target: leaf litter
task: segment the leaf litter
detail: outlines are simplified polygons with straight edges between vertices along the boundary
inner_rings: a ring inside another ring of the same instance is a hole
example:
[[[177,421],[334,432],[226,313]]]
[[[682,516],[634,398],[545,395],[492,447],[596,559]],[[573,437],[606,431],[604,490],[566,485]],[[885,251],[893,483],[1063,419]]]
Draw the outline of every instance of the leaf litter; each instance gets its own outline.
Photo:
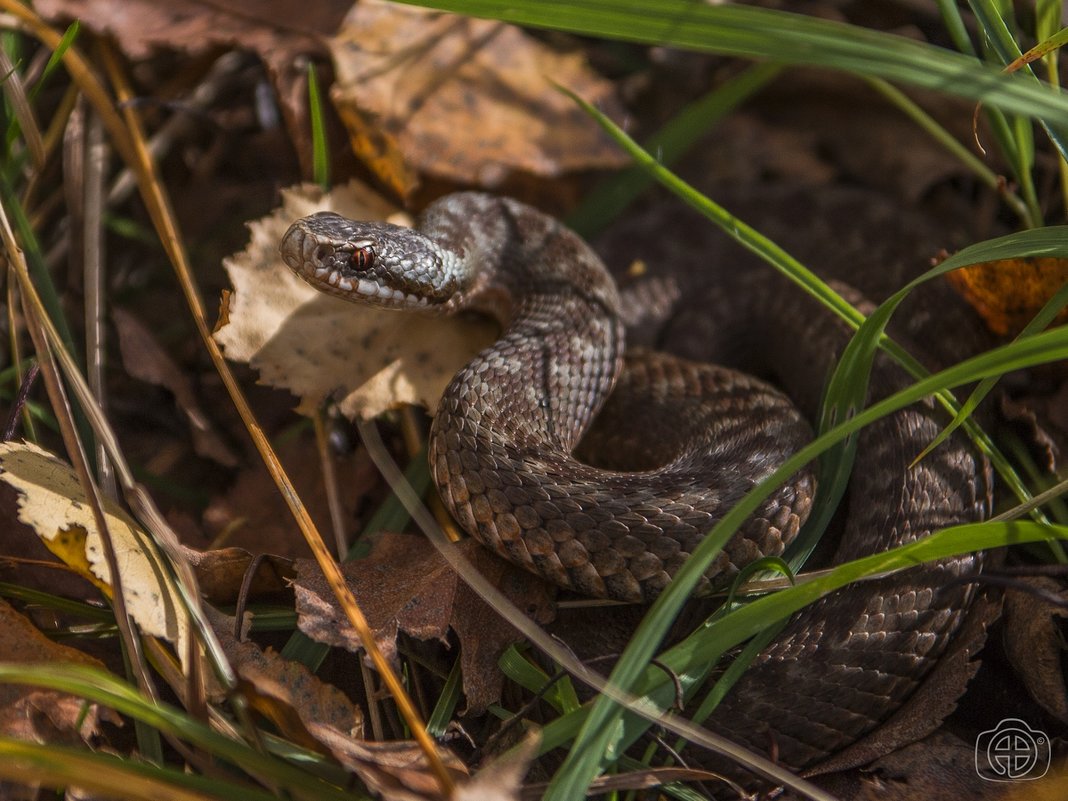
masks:
[[[380,650],[392,659],[397,659],[397,635],[403,632],[419,640],[437,640],[447,645],[449,629],[455,632],[459,643],[464,692],[467,700],[466,714],[479,715],[499,700],[504,679],[496,664],[508,646],[524,639],[461,580],[439,553],[420,536],[384,533],[368,556],[343,565],[343,573],[373,629]],[[315,640],[354,651],[361,647],[354,631],[345,622],[316,565],[308,560],[297,560],[295,585],[300,630]],[[538,623],[544,626],[554,618],[555,588],[535,576],[516,567],[469,539],[455,545],[470,563]]]
[[[621,163],[594,125],[548,87],[548,75],[618,116],[640,82],[599,77],[576,40],[523,32],[520,28],[365,0],[350,10],[347,3],[211,6],[185,2],[163,6],[142,0],[46,0],[35,5],[56,18],[76,16],[90,29],[113,37],[126,56],[141,67],[164,49],[195,58],[220,45],[244,47],[262,58],[295,149],[308,162],[306,58],[333,57],[330,120],[335,150],[344,137],[379,184],[405,199],[426,197],[457,185],[505,189],[539,198],[573,197],[574,187],[550,178]],[[292,218],[328,207],[358,217],[404,221],[397,208],[355,180],[329,194],[307,184],[282,192],[282,206],[251,225],[251,244],[225,264],[233,287],[217,337],[232,360],[249,362],[263,383],[289,391],[305,414],[334,401],[345,415],[365,419],[409,403],[432,408],[454,371],[496,334],[490,323],[414,318],[369,310],[319,295],[295,279],[277,258],[277,242]],[[881,106],[877,138],[871,135],[871,114],[851,114],[857,129],[845,136],[807,101],[812,91],[792,82],[780,90],[771,112],[743,112],[733,124],[750,134],[720,137],[703,152],[716,168],[755,184],[787,176],[811,192],[866,177],[896,185],[911,206],[939,193],[945,181],[959,179],[960,167],[942,162],[925,136],[905,131],[917,145],[901,147],[902,131]],[[347,571],[350,584],[374,621],[378,642],[399,661],[398,636],[459,644],[468,716],[502,698],[497,656],[519,636],[478,601],[425,543],[408,535],[385,533],[371,540],[371,553]],[[368,787],[387,798],[441,798],[424,757],[410,742],[361,742],[361,708],[271,650],[222,636],[244,688],[279,729],[299,743],[307,735],[355,772]],[[914,798],[973,792],[968,743],[939,736],[877,761],[846,798]],[[252,549],[282,551],[289,520],[270,503],[271,486],[247,464],[234,472],[233,486],[216,488],[201,511],[206,527],[223,536],[240,533]],[[70,474],[58,469],[17,489],[64,515],[34,514],[34,524],[79,570],[105,586],[89,520],[66,514],[80,503]],[[226,445],[235,438],[199,439],[198,419],[215,407],[203,387],[189,385],[151,337],[147,351],[124,350],[126,372],[169,388],[199,452],[223,465],[246,458]],[[1014,645],[1028,688],[1053,701],[1051,715],[1062,710],[1063,684],[1056,684],[1061,630],[1053,613],[1023,603]],[[347,649],[355,645],[307,562],[296,563],[301,628]],[[236,547],[189,554],[218,603],[235,601],[254,554]],[[468,543],[459,545],[505,593],[531,602],[532,617],[548,620],[553,610],[550,589],[522,587],[530,579]],[[526,758],[500,774],[486,764],[468,785],[464,765],[442,753],[460,787],[455,798],[517,797]],[[45,659],[78,659],[0,608],[0,642],[33,641]],[[148,632],[154,625],[145,598],[175,603],[142,567],[122,579],[135,595],[138,625]],[[76,730],[75,702],[64,695],[50,708],[37,695],[27,702],[67,737]],[[372,482],[358,472],[344,474],[344,515],[350,523],[364,511]],[[273,557],[251,596],[278,592],[292,576],[290,561]],[[996,286],[984,289],[995,323],[1025,304]],[[676,84],[693,63],[661,53],[660,88]],[[131,549],[148,547],[140,530],[115,508],[108,515]],[[113,315],[127,343],[150,327]],[[1041,410],[1063,421],[1063,382]],[[319,479],[312,460],[300,458],[292,469],[312,481]],[[975,667],[963,653],[951,682],[969,678]],[[86,716],[78,736],[95,736],[101,717]],[[866,96],[849,80],[849,108],[864,105]],[[784,97],[808,115],[799,126],[783,103]],[[1063,443],[1063,434],[1054,427],[1049,439]],[[271,173],[277,186],[294,181]],[[54,465],[54,456],[32,457]]]

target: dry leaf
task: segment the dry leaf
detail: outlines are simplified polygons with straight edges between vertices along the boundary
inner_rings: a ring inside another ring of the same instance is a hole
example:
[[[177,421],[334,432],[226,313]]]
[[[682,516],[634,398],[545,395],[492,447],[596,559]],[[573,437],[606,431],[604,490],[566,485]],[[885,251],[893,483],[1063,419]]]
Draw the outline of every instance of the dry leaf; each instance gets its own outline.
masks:
[[[938,732],[924,740],[883,757],[864,770],[820,778],[818,783],[841,801],[946,801],[960,799],[971,801],[1000,801],[1007,787],[1002,783],[983,780],[975,770],[975,743],[967,743],[948,733]],[[787,793],[783,801],[802,801],[797,794]]]
[[[310,728],[315,738],[326,746],[337,761],[358,775],[371,791],[386,801],[444,801],[438,782],[418,744],[406,741],[380,742],[360,741],[347,737],[331,727],[313,723]],[[468,776],[466,768],[448,749],[439,747],[438,753],[446,768],[458,783]]]
[[[301,398],[299,409],[310,412],[328,398],[335,399],[344,415],[367,419],[402,404],[420,404],[433,411],[447,382],[473,355],[494,340],[495,328],[490,322],[423,316],[361,306],[320,293],[296,277],[280,260],[277,246],[292,220],[325,209],[359,219],[387,219],[398,223],[397,210],[357,181],[327,194],[311,185],[283,193],[283,206],[268,217],[251,223],[251,242],[244,252],[227,260],[225,266],[235,289],[229,304],[229,322],[213,335],[231,359],[248,362],[267,384],[288,389]]]
[[[285,659],[272,649],[263,650],[253,642],[237,640],[234,631],[235,619],[206,606],[208,618],[230,663],[242,681],[242,691],[256,710],[272,721],[286,737],[310,747],[318,747],[308,727],[311,723],[327,725],[358,738],[363,736],[363,712],[340,689],[319,679],[302,663]]]
[[[30,443],[0,443],[0,478],[19,492],[19,520],[33,528],[48,548],[66,563],[106,592],[111,594],[111,577],[91,509],[72,468],[57,457]],[[128,611],[142,632],[171,642],[184,661],[187,653],[188,622],[169,574],[159,567],[162,558],[151,539],[114,503],[105,500],[104,513],[120,570],[123,593]]]
[[[183,554],[195,572],[199,588],[204,598],[210,602],[219,605],[236,603],[245,575],[255,556],[245,549],[234,547],[205,551],[197,551],[183,546]],[[266,553],[258,562],[255,576],[247,589],[252,597],[284,590],[294,575],[292,561],[283,557]]]
[[[112,711],[87,702],[81,698],[50,690],[15,684],[0,684],[0,733],[26,741],[71,743],[97,735],[101,720],[119,724],[120,720]],[[87,665],[104,669],[102,663],[82,652],[49,639],[5,601],[0,598],[0,661],[11,663],[71,663]]]
[[[536,754],[541,735],[536,730],[525,737],[519,745],[485,765],[469,780],[458,784],[451,801],[519,801],[521,796],[522,780]]]
[[[1068,694],[1062,662],[1064,655],[1064,643],[1060,622],[1068,616],[1064,608],[1053,605],[1029,592],[1011,589],[1006,591],[1004,639],[1007,656],[1031,697],[1051,715],[1068,724]],[[1020,578],[1020,580],[1067,600],[1068,590],[1050,577]]]
[[[979,313],[993,332],[1000,335],[1015,335],[1026,325],[1058,289],[1068,282],[1068,259],[1043,258],[1008,259],[978,264],[948,273],[948,280]],[[1062,310],[1055,322],[1062,323],[1068,320],[1068,310]]]
[[[514,26],[372,0],[364,0],[354,7],[331,45],[337,78],[331,97],[349,131],[354,151],[401,197],[409,196],[420,172],[458,184],[496,188],[515,171],[550,177],[570,171],[623,166],[626,158],[593,121],[551,83],[561,83],[614,117],[622,113],[611,83],[594,75],[581,53],[553,49]]]
[[[309,3],[298,0],[232,0],[225,4],[206,4],[197,0],[173,0],[165,4],[144,0],[38,0],[33,6],[46,18],[75,18],[96,32],[106,34],[115,39],[132,60],[142,60],[162,49],[199,54],[219,45],[237,46],[266,56],[277,55],[280,48],[291,59],[296,40],[305,51],[320,51],[320,36],[333,33],[351,4],[348,0]]]
[[[142,381],[165,388],[173,394],[176,404],[185,417],[192,435],[193,447],[198,454],[229,467],[237,466],[237,458],[215,430],[208,416],[201,407],[192,381],[157,342],[151,330],[134,315],[118,307],[112,307],[112,318],[116,326],[123,363],[129,374]]]
[[[478,597],[456,574],[432,546],[419,536],[385,533],[369,556],[342,566],[347,581],[374,632],[377,645],[387,658],[396,659],[396,638],[400,630],[420,640],[438,639],[444,643],[449,627],[455,631],[460,643],[463,684],[470,713],[477,714],[499,698],[503,680],[496,662],[507,646],[524,638]],[[308,560],[297,560],[298,577],[295,583],[300,630],[313,639],[355,651],[361,647],[356,635],[336,606],[336,601],[316,565]],[[470,539],[454,546],[488,579],[537,622],[544,624],[553,617],[552,597],[556,590],[540,579],[517,568]]]
[[[1040,467],[1050,474],[1056,474],[1064,465],[1064,453],[1068,445],[1068,369],[1068,365],[1062,362],[1059,366],[1060,375],[1055,375],[1058,367],[1054,367],[1046,373],[1052,379],[1046,383],[1032,382],[1026,392],[1015,398],[1004,396],[1000,398],[1000,411],[1005,420],[1013,423],[1021,429],[1021,437],[1040,461]]]

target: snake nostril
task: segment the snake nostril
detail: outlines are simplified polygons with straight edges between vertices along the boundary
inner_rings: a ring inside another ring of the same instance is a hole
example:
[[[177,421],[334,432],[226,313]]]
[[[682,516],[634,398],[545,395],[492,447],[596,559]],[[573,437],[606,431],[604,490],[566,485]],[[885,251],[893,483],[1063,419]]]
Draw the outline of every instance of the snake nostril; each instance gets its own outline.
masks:
[[[314,252],[315,261],[320,264],[326,261],[333,253],[333,249],[326,245],[319,245]]]

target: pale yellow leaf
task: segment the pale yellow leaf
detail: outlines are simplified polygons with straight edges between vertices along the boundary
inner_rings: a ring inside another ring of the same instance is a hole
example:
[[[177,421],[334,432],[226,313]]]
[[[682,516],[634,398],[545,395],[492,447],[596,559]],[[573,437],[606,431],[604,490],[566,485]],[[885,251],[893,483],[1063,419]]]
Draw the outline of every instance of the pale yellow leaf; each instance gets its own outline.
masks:
[[[56,456],[30,443],[0,442],[0,479],[14,488],[18,494],[19,520],[33,528],[48,548],[78,572],[110,594],[112,579],[92,510],[72,468]],[[174,643],[179,656],[186,654],[187,621],[171,578],[161,568],[162,559],[151,539],[116,504],[105,502],[105,519],[115,551],[128,611],[142,632]]]
[[[322,294],[296,277],[278,257],[278,243],[293,220],[324,209],[357,219],[385,219],[402,224],[406,218],[363,184],[354,182],[326,193],[311,184],[283,192],[283,205],[269,216],[250,224],[251,240],[247,248],[224,263],[235,290],[228,307],[228,322],[214,333],[229,359],[248,362],[267,384],[288,389],[300,398],[299,409],[309,413],[327,398],[333,399],[346,416],[366,419],[404,404],[419,404],[433,411],[447,382],[476,352],[494,340],[494,325],[484,321],[463,320],[371,308]]]

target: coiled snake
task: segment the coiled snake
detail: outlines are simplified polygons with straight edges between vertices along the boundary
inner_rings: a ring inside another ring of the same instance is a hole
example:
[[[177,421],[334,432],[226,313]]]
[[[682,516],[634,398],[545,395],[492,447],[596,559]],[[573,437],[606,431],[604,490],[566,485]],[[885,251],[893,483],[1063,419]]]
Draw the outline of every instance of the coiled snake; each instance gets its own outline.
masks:
[[[516,201],[475,193],[456,193],[431,204],[413,229],[319,213],[293,223],[280,246],[283,259],[301,277],[326,293],[383,307],[452,313],[470,309],[496,316],[502,327],[501,338],[453,377],[435,417],[430,438],[430,466],[442,500],[467,532],[508,559],[577,592],[624,600],[645,600],[655,595],[723,512],[811,436],[807,423],[782,392],[743,373],[649,352],[625,357],[619,293],[602,262],[578,236],[554,219]],[[873,729],[906,701],[945,650],[966,613],[973,590],[965,583],[950,581],[978,573],[983,558],[969,554],[833,593],[795,616],[734,687],[707,725],[758,751],[774,740],[780,761],[799,769],[838,751]],[[983,518],[990,488],[984,464],[955,437],[914,468],[908,464],[937,433],[942,422],[931,406],[918,404],[866,428],[861,435],[837,563],[908,542],[951,524]],[[833,359],[847,337],[842,325],[790,292],[767,291],[741,282],[716,328],[763,362],[811,415]],[[807,515],[816,486],[812,472],[804,472],[774,494],[735,537],[708,572],[706,579],[728,576],[760,555],[781,553]],[[603,406],[599,438],[624,456],[600,455],[595,467],[572,454]],[[872,395],[885,395],[905,378],[880,358],[873,369]]]

